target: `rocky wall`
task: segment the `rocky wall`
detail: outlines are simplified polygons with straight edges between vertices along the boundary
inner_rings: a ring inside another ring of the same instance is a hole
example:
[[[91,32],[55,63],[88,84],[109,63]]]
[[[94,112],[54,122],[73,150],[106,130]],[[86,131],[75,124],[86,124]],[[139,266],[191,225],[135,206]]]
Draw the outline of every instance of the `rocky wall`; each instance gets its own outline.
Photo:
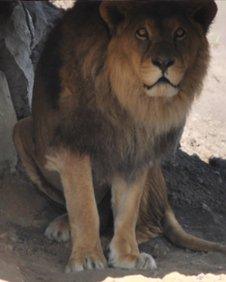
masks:
[[[35,67],[38,61],[46,37],[48,33],[62,14],[62,10],[58,9],[46,1],[1,1],[0,4],[0,169],[4,167],[9,166],[12,170],[16,161],[16,156],[12,141],[12,129],[17,119],[20,119],[29,115],[32,97]]]

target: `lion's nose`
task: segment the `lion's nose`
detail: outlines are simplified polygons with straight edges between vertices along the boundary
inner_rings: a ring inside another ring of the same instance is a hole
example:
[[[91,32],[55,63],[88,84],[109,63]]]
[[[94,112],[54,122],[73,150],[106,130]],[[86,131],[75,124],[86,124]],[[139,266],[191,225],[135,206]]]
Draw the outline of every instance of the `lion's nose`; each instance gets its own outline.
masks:
[[[175,60],[173,58],[159,57],[155,57],[157,58],[152,58],[152,63],[156,66],[158,67],[164,72],[171,66],[175,63]]]

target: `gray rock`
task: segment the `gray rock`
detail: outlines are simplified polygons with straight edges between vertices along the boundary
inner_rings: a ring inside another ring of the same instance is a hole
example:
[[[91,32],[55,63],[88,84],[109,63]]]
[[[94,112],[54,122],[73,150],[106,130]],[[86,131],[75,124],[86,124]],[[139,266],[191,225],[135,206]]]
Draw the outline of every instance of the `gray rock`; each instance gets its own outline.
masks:
[[[30,114],[30,108],[32,97],[34,78],[34,62],[37,63],[42,49],[39,44],[44,42],[46,36],[53,26],[56,20],[61,16],[62,12],[46,2],[30,1],[17,1],[13,7],[9,17],[5,20],[0,22],[0,70],[4,72],[7,79],[12,100],[18,119],[22,118]]]
[[[15,125],[16,121],[16,115],[11,101],[10,94],[7,81],[5,76],[3,72],[0,71],[0,151],[0,170],[4,169],[9,167],[13,171],[17,160],[16,155],[16,154],[12,140],[12,134],[13,126]]]
[[[63,10],[57,8],[51,4],[47,2],[37,1],[22,1],[23,5],[26,10],[28,14],[28,21],[30,30],[32,35],[32,39],[31,46],[32,52],[31,57],[34,68],[35,67],[39,58],[45,42],[47,36],[49,32],[55,25],[57,21],[61,18],[63,14]]]
[[[48,3],[46,3],[39,1],[22,1],[22,3],[27,13],[29,27],[32,34],[32,44],[31,48],[33,49],[38,45],[41,40],[45,38],[48,33],[53,27],[54,26],[56,21],[60,18],[62,14],[62,10],[57,9],[56,7]]]
[[[9,18],[0,27],[0,68],[5,74],[7,79],[12,100],[16,110],[18,118],[29,115],[29,108],[28,97],[31,97],[33,85],[34,74],[32,64],[30,59],[31,51],[30,49],[31,39],[30,33],[27,25],[26,16],[24,9],[19,2],[14,8]]]
[[[63,12],[46,1],[5,1],[0,3],[0,171],[3,167],[8,166],[12,169],[16,162],[16,155],[11,137],[13,127],[17,120],[30,115],[30,110],[33,88],[35,67],[40,56],[46,38],[48,33],[53,27],[57,19],[60,18]]]

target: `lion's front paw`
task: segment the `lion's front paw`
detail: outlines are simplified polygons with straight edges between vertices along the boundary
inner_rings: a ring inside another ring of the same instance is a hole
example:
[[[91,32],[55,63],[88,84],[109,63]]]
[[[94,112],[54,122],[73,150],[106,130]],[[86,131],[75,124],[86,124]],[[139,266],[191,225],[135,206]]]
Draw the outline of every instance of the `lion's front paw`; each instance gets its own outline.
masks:
[[[100,253],[90,253],[92,254],[82,255],[76,254],[74,257],[73,254],[69,260],[68,264],[66,267],[65,272],[68,273],[86,270],[95,269],[101,269],[105,268],[107,264],[104,255]]]
[[[132,255],[130,254],[121,256],[116,258],[110,257],[109,260],[109,265],[116,268],[131,269],[136,269],[151,270],[155,270],[157,267],[156,263],[154,259],[151,255],[144,253],[142,253],[138,255]]]
[[[153,257],[150,255],[146,253],[140,253],[140,254],[137,261],[135,268],[140,269],[146,269],[153,270],[157,269],[157,266],[155,261]]]
[[[154,259],[151,255],[144,253],[139,253],[137,247],[130,244],[128,243],[127,245],[124,241],[124,245],[120,247],[120,244],[115,244],[115,242],[113,242],[110,246],[109,265],[116,268],[131,269],[132,269],[155,270],[157,267],[156,263]]]

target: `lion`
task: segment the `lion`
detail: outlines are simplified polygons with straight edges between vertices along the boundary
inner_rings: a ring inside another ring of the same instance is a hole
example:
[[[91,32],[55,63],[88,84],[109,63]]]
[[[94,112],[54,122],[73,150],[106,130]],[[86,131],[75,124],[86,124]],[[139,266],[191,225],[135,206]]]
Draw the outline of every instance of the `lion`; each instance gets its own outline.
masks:
[[[66,272],[80,271],[86,269],[100,269],[108,265],[100,242],[100,224],[107,224],[111,208],[109,202],[110,196],[114,223],[114,234],[109,246],[108,264],[113,267],[128,269],[156,269],[156,263],[151,255],[139,252],[138,243],[148,240],[160,234],[164,235],[177,245],[196,250],[226,252],[226,247],[200,239],[186,233],[178,223],[168,201],[166,187],[161,169],[161,160],[176,149],[193,101],[200,93],[209,62],[209,48],[206,34],[217,12],[217,6],[213,0],[199,1],[162,1],[158,0],[130,1],[88,1],[78,0],[73,8],[65,13],[63,18],[50,33],[36,71],[32,109],[32,116],[18,122],[14,130],[14,140],[17,151],[30,178],[50,199],[66,207],[67,213],[55,219],[47,228],[45,232],[46,236],[57,241],[66,241],[71,237],[72,249]]]

